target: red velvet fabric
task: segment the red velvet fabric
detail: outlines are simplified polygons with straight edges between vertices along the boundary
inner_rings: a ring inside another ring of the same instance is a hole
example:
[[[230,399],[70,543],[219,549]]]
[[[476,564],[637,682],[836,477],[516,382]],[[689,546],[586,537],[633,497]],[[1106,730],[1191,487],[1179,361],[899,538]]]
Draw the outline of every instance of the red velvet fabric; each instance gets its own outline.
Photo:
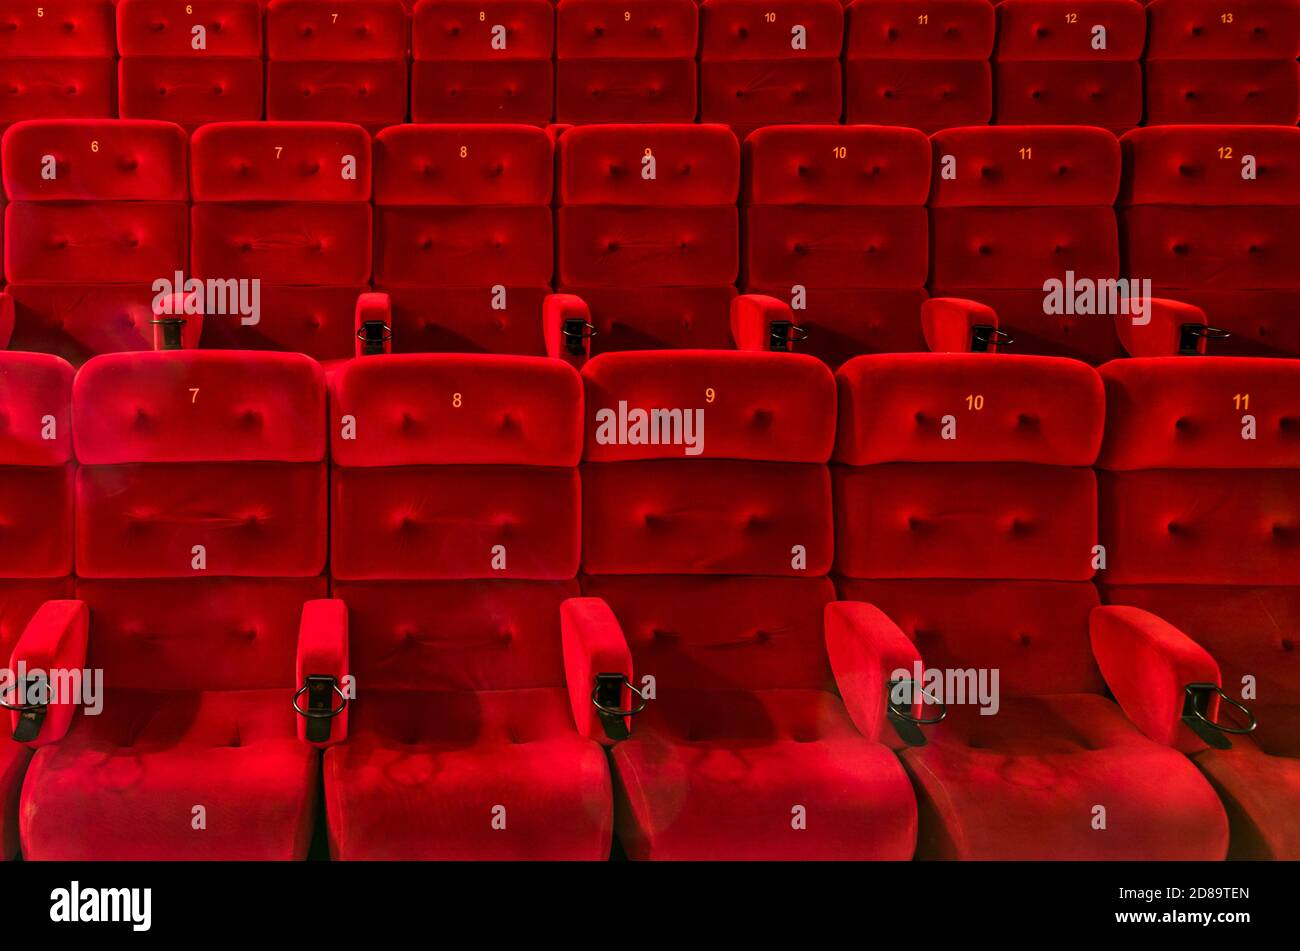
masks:
[[[1194,761],[1202,770],[1221,799],[1227,812],[1231,828],[1231,838],[1228,855],[1229,859],[1295,861],[1300,855],[1300,821],[1294,806],[1300,794],[1300,755],[1274,755],[1264,751],[1250,738],[1233,737],[1233,747],[1228,750],[1206,750],[1194,756]]]
[[[467,0],[419,0],[413,8],[411,113],[413,122],[517,122],[541,125],[551,120],[554,110],[554,81],[555,9],[550,0],[493,0],[488,4]],[[492,13],[480,19],[479,13]]]
[[[341,599],[316,599],[304,604],[297,645],[295,683],[299,689],[306,685],[307,676],[332,676],[341,686],[349,672],[348,619],[347,605]],[[343,703],[336,692],[330,695],[331,709],[342,706],[342,712],[329,719],[329,735],[326,741],[314,744],[321,748],[341,742],[347,738],[350,700],[348,704]],[[299,716],[297,735],[300,741],[307,742],[307,719]]]
[[[361,357],[338,368],[330,380],[335,451],[332,520],[334,594],[349,606],[350,668],[364,687],[349,724],[350,739],[326,754],[326,794],[332,852],[336,858],[607,858],[612,821],[608,768],[597,744],[579,735],[568,696],[560,620],[562,603],[577,595],[582,389],[576,370],[560,361],[525,357],[433,354]]]
[[[839,412],[835,461],[851,466],[901,462],[1030,463],[1039,465],[1080,467],[1093,465],[1103,437],[1104,391],[1096,372],[1073,361],[1038,356],[1000,355],[992,361],[987,353],[870,355],[849,362],[838,370]],[[955,439],[942,439],[943,418],[950,414],[956,421]]]
[[[843,83],[840,59],[844,38],[844,14],[841,0],[778,0],[762,8],[742,0],[705,0],[700,6],[700,112],[702,121],[728,123],[741,135],[757,127],[785,123],[833,123],[841,120]]]
[[[73,484],[74,468],[71,410],[72,367],[57,357],[44,354],[4,352],[0,354],[0,525],[4,525],[0,556],[0,658],[13,672],[15,647],[33,618],[47,603],[64,604],[72,595]],[[11,739],[6,730],[0,741],[0,859],[13,858],[19,849],[18,800],[31,750]],[[44,738],[60,734],[67,728],[68,706],[51,706],[43,731]],[[80,647],[84,656],[84,628]],[[59,606],[45,610],[59,613]]]
[[[117,7],[117,47],[121,57],[118,70],[118,110],[122,117],[163,119],[191,126],[206,122],[261,119],[263,109],[262,6],[257,0],[214,0],[192,14],[167,0],[119,0]],[[196,51],[193,27],[203,26],[205,48]]]
[[[909,677],[921,659],[914,645],[884,613],[874,606],[859,602],[831,602],[825,609],[826,643],[829,661],[846,708],[859,732],[868,739],[874,739],[897,749],[902,745],[886,722],[888,685],[893,683],[895,671],[906,670]]]
[[[15,306],[14,346],[56,353],[78,363],[95,353],[151,348],[153,282],[187,268],[189,235],[186,141],[182,128],[165,122],[87,119],[51,119],[19,122],[7,130],[2,147],[4,180],[12,202],[6,209],[5,268]],[[53,178],[47,178],[46,156],[54,157]]]
[[[355,122],[375,126],[404,122],[407,116],[409,20],[402,0],[347,0],[328,10],[310,0],[273,0],[266,7],[265,17],[267,69],[266,110],[269,120],[325,120]]]
[[[996,27],[994,8],[988,0],[940,0],[927,4],[924,21],[909,0],[854,0],[846,10],[845,66],[847,123],[912,126],[928,133],[949,127],[986,124],[992,116],[992,75],[988,61],[993,49]]]
[[[237,122],[206,125],[193,136],[191,177],[193,192],[191,265],[198,279],[261,279],[262,305],[259,324],[248,326],[233,317],[221,317],[220,343],[238,349],[273,342],[283,349],[302,351],[320,358],[337,358],[353,352],[355,298],[371,278],[372,219],[370,138],[360,126],[333,122]],[[339,288],[338,293],[326,293],[323,288]]]
[[[1300,390],[1300,367],[1292,360],[1206,357],[1194,359],[1136,358],[1109,363],[1100,370],[1106,389],[1108,426],[1098,465],[1116,471],[1179,469],[1300,470]],[[1256,439],[1242,439],[1243,416],[1248,414],[1256,419]],[[1250,393],[1250,405],[1237,407],[1236,395]]]
[[[942,671],[997,671],[998,684],[984,683],[978,699],[952,697],[946,720],[924,730],[929,743],[902,752],[920,802],[920,858],[1221,858],[1227,849],[1226,818],[1211,789],[1178,753],[1147,739],[1101,693],[1102,683],[1089,642],[1089,616],[1099,599],[1090,580],[1096,567],[1097,491],[1091,464],[1101,440],[1103,391],[1095,370],[1065,360],[981,354],[932,354],[861,358],[840,369],[840,458],[863,465],[836,467],[836,567],[841,597],[867,602],[883,611],[915,644],[923,663]],[[1013,402],[1004,415],[979,417],[993,432],[963,435],[965,419],[1000,410],[1002,400]],[[947,413],[955,438],[943,440],[938,414]],[[1106,808],[1106,830],[1093,828],[1097,805]],[[950,462],[896,462],[946,453]],[[936,397],[948,408],[926,409]]]
[[[35,116],[56,117],[113,116],[116,81],[114,62],[116,51],[113,0],[68,0],[60,5],[58,16],[46,16],[47,7],[11,0],[3,5],[4,13],[11,26],[0,40],[0,81],[9,92],[0,111],[0,125]]]
[[[634,12],[619,0],[560,0],[556,5],[556,121],[564,123],[643,122],[693,122],[697,112],[697,53],[699,41],[699,15],[696,0],[640,0]]]
[[[1228,823],[1218,798],[1193,765],[1180,754],[1141,736],[1113,702],[1093,694],[1005,698],[997,716],[983,716],[972,706],[951,707],[945,722],[927,729],[928,745],[906,749],[901,757],[919,793],[920,827],[917,855],[921,859],[1042,860],[1219,860],[1228,847]],[[1105,806],[1106,829],[1093,829],[1095,806]]]
[[[737,292],[736,286],[729,281],[707,286],[637,287],[634,295],[621,287],[558,283],[557,292],[580,297],[588,306],[596,334],[591,340],[592,354],[649,349],[732,349],[732,342],[729,331],[729,307]]]
[[[324,753],[325,791],[331,852],[335,859],[480,860],[605,860],[609,855],[613,821],[609,770],[599,745],[577,734],[564,688],[392,691],[370,687],[352,719],[352,735],[348,742]]]
[[[1092,578],[1092,549],[1096,542],[1097,507],[1096,482],[1090,469],[1017,463],[989,463],[967,466],[957,479],[948,463],[902,463],[854,468],[837,467],[834,474],[836,569],[857,578],[1030,578],[1083,581]]]
[[[635,733],[613,749],[617,831],[628,856],[634,859],[695,860],[906,860],[912,856],[916,833],[916,803],[896,756],[886,747],[860,736],[838,698],[824,691],[748,689],[738,693],[715,686],[708,690],[665,689],[637,720]],[[796,808],[802,809],[807,827],[796,828]]]
[[[601,674],[622,674],[628,683],[633,683],[634,672],[629,648],[617,620],[607,603],[598,598],[570,598],[561,605],[561,627],[566,679],[572,712],[579,731],[582,735],[608,746],[614,742],[605,734],[601,715],[592,702],[597,676]],[[620,691],[621,702],[630,704],[633,696],[626,687]],[[623,717],[625,727],[631,728],[631,717]]]
[[[815,125],[767,127],[751,134],[745,143],[743,188],[745,247],[742,282],[747,287],[789,301],[810,340],[797,348],[838,363],[858,353],[882,349],[918,349],[917,312],[928,271],[929,227],[924,206],[929,189],[930,146],[924,135],[915,130]]]
[[[290,689],[190,691],[173,682],[157,681],[168,689],[109,689],[100,716],[81,716],[63,742],[38,750],[29,767],[20,808],[23,855],[31,860],[301,860],[306,857],[316,802],[318,753],[295,738]],[[292,668],[292,640],[288,665],[280,669],[283,682]],[[196,828],[199,805],[205,828]]]
[[[703,351],[683,351],[672,353],[634,353],[601,355],[583,367],[586,436],[583,458],[589,462],[605,462],[684,458],[684,446],[605,441],[597,415],[604,409],[616,413],[620,403],[626,402],[629,410],[698,410],[704,414],[704,438],[697,458],[760,460],[797,463],[825,463],[834,441],[834,379],[825,366],[807,356]]]
[[[7,661],[9,676],[16,679],[20,670],[44,671],[52,684],[57,673],[86,670],[87,641],[89,613],[84,602],[77,600],[52,600],[44,603],[32,616]],[[59,742],[66,734],[80,705],[78,701],[52,695],[46,707],[46,714],[34,739],[27,741],[26,745],[34,749]],[[10,710],[8,720],[9,729],[16,732],[25,714]],[[25,702],[8,696],[9,702]]]
[[[1147,124],[1265,124],[1294,125],[1300,115],[1300,68],[1295,61],[1300,53],[1300,8],[1287,0],[1259,0],[1225,18],[1222,6],[1213,0],[1153,0],[1148,5],[1148,46],[1144,57]]]
[[[1213,352],[1228,355],[1294,356],[1300,353],[1300,327],[1287,315],[1300,295],[1295,275],[1300,268],[1300,244],[1295,237],[1300,218],[1300,168],[1296,167],[1300,130],[1278,126],[1233,126],[1225,136],[1223,127],[1200,125],[1138,129],[1124,136],[1125,185],[1120,196],[1119,222],[1125,248],[1124,271],[1152,279],[1156,296],[1173,298],[1203,308],[1211,325],[1229,330],[1234,336],[1216,345]],[[1253,162],[1258,174],[1249,176],[1247,162]]]
[[[1145,43],[1146,18],[1143,6],[1135,0],[1084,0],[1065,12],[1054,0],[1003,0],[997,5],[998,40],[993,54],[996,92],[995,119],[999,124],[1073,124],[1097,126],[1121,132],[1140,124],[1143,113],[1141,57]],[[1105,45],[1100,47],[1098,30],[1105,30]]]
[[[729,129],[718,125],[611,125],[570,129],[559,137],[558,290],[580,295],[590,303],[601,350],[612,348],[602,329],[610,324],[626,325],[628,334],[615,341],[621,348],[643,348],[637,336],[655,341],[651,346],[727,346],[727,309],[739,268],[737,195],[739,184],[739,144]],[[656,302],[638,293],[641,287],[666,289]],[[614,290],[592,300],[586,290],[592,286]]]
[[[771,463],[759,466],[740,461],[711,459],[687,464],[668,459],[610,464],[586,463],[583,472],[583,510],[589,514],[583,539],[583,565],[589,571],[604,573],[797,574],[804,571],[819,575],[829,570],[832,553],[829,477],[824,468],[794,463]],[[807,568],[792,568],[793,553],[798,546],[807,551]]]
[[[424,349],[485,350],[493,352],[540,353],[541,304],[550,287],[554,267],[551,198],[554,170],[552,142],[542,129],[519,125],[484,124],[480,125],[406,125],[383,130],[375,140],[375,284],[395,294],[394,342],[399,352]]]
[[[1071,270],[1077,279],[1112,279],[1121,276],[1119,244],[1113,205],[1120,181],[1120,152],[1114,136],[1101,129],[1076,126],[952,128],[935,134],[930,213],[931,241],[929,289],[932,295],[970,299],[991,307],[999,314],[999,325],[1016,339],[1016,352],[1069,356],[1096,363],[1121,354],[1111,316],[1065,316],[1045,313],[1045,282],[1066,280]]]
[[[1090,626],[1093,650],[1111,692],[1130,720],[1155,741],[1188,752],[1203,750],[1207,746],[1182,721],[1185,699],[1185,687],[1192,683],[1221,685],[1220,671],[1210,654],[1177,628],[1149,612],[1126,606],[1104,606],[1092,610]],[[1211,719],[1217,719],[1220,707],[1217,696],[1208,711]]]
[[[318,364],[298,354],[245,354],[215,351],[180,351],[155,353],[106,355],[85,366],[73,385],[73,418],[78,458],[84,466],[135,463],[320,463],[326,454],[324,376]]]
[[[1108,603],[1145,609],[1182,631],[1217,663],[1224,692],[1253,709],[1260,726],[1250,737],[1232,736],[1233,750],[1199,752],[1194,757],[1222,797],[1231,823],[1233,857],[1292,858],[1300,857],[1300,830],[1294,810],[1300,730],[1300,667],[1290,633],[1300,618],[1300,579],[1293,551],[1300,493],[1300,457],[1295,432],[1297,377],[1293,361],[1210,357],[1135,359],[1103,368],[1108,394],[1108,435],[1101,459],[1102,538],[1110,555],[1104,591]],[[1107,679],[1142,684],[1144,671],[1116,658]],[[1256,422],[1255,439],[1242,439],[1249,418]],[[1250,392],[1250,407],[1239,402]]]
[[[701,408],[708,434],[695,457],[678,446],[628,444],[596,429],[583,462],[583,594],[606,601],[625,636],[635,670],[655,699],[633,720],[631,737],[613,748],[616,824],[621,843],[632,858],[907,858],[913,848],[915,803],[889,750],[858,733],[834,687],[824,636],[824,608],[835,596],[826,574],[831,559],[830,486],[825,464],[834,433],[821,423],[835,400],[829,370],[811,357],[784,353],[686,353],[605,354],[585,365],[588,425],[615,400],[629,407]]]

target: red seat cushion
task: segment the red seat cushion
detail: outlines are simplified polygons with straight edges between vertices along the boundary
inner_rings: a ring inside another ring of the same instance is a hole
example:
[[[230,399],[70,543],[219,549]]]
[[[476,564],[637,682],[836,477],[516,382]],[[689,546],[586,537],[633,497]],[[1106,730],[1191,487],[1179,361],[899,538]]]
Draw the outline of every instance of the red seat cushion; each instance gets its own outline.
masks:
[[[613,821],[609,773],[601,746],[575,732],[567,690],[559,687],[481,691],[370,691],[351,717],[349,742],[325,753],[325,782],[331,852],[336,859],[429,860],[496,859],[604,860],[609,856]]]
[[[1061,694],[1048,696],[1003,698],[997,715],[983,716],[974,705],[951,706],[946,721],[927,730],[928,745],[906,749],[901,755],[922,799],[918,857],[946,859],[1177,860],[1222,859],[1227,849],[1228,827],[1221,805],[1195,768],[1181,753],[1142,737],[1113,702],[1095,694]],[[1106,829],[1094,829],[1094,809],[1104,806]]]
[[[315,807],[318,762],[315,750],[297,741],[290,688],[262,690],[201,692],[126,690],[107,692],[99,716],[81,716],[61,743],[41,748],[33,758],[22,793],[20,820],[25,858],[40,860],[293,860],[306,858]],[[206,827],[199,828],[198,806]]]
[[[613,750],[620,840],[632,859],[736,859],[905,860],[911,857],[916,829],[916,803],[901,766],[889,748],[861,737],[836,695],[808,688],[746,691],[663,691],[637,720],[634,735]],[[802,807],[807,827],[797,829],[796,807]]]
[[[1300,860],[1300,787],[1300,756],[1294,748],[1289,755],[1273,755],[1260,749],[1250,738],[1234,736],[1230,750],[1206,750],[1194,756],[1194,761],[1204,772],[1219,795],[1227,811],[1233,833],[1229,859]],[[1300,722],[1293,714],[1292,727]]]

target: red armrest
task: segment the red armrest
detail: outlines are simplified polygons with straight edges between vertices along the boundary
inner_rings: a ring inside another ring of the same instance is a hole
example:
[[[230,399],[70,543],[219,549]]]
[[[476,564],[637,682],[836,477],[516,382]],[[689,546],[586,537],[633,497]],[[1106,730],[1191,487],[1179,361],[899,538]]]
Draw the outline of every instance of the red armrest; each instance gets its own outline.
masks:
[[[598,674],[620,674],[631,684],[633,675],[631,653],[617,619],[605,601],[599,598],[572,598],[564,601],[560,608],[563,651],[569,695],[577,729],[582,735],[608,745],[614,742],[606,734],[600,715],[591,700]],[[625,688],[622,692],[625,702],[632,696]],[[630,731],[630,716],[623,721]]]
[[[354,352],[356,357],[366,356],[366,339],[367,325],[376,321],[380,326],[378,333],[382,341],[382,352],[390,355],[392,351],[392,310],[390,294],[382,292],[363,292],[358,297],[355,312],[355,327],[356,335]]]
[[[88,607],[81,600],[55,600],[45,602],[31,618],[14,648],[9,665],[9,678],[40,672],[45,673],[48,683],[76,689],[78,696],[69,696],[67,690],[55,690],[49,700],[39,734],[25,744],[33,748],[57,742],[66,735],[80,701],[80,687],[85,669],[89,619]],[[12,680],[6,684],[6,702],[15,703],[19,700]],[[11,729],[17,730],[21,718],[33,715],[10,710]]]
[[[907,679],[913,679],[921,658],[915,645],[878,607],[862,602],[839,601],[827,604],[824,611],[826,644],[833,673],[841,695],[852,720],[864,737],[898,748],[906,745],[887,725],[887,687],[896,671],[905,671]]]
[[[580,369],[590,357],[591,338],[594,334],[589,307],[580,296],[569,294],[549,294],[543,300],[543,332],[546,354],[550,357],[563,360]]]
[[[733,342],[738,350],[749,351],[772,351],[773,321],[783,321],[789,323],[792,329],[784,334],[786,341],[792,344],[791,335],[796,324],[793,311],[788,304],[775,297],[757,294],[742,294],[732,299],[730,306],[730,325]]]
[[[1129,719],[1151,739],[1187,752],[1205,749],[1206,745],[1181,720],[1185,698],[1185,687],[1190,683],[1221,683],[1220,670],[1211,655],[1177,628],[1148,611],[1126,606],[1102,606],[1093,609],[1090,616],[1090,633],[1093,652],[1107,684]],[[1217,714],[1217,698],[1210,710],[1211,719]]]
[[[938,297],[924,301],[921,310],[921,319],[924,338],[931,351],[940,353],[955,352],[965,353],[972,352],[973,331],[976,326],[991,327],[995,332],[998,327],[998,317],[991,308],[981,303],[967,299]],[[990,352],[997,351],[998,336],[994,334],[988,348]]]
[[[10,341],[14,325],[14,299],[6,292],[0,291],[0,349],[5,349]]]
[[[298,716],[298,738],[321,748],[343,741],[347,736],[348,713],[344,700],[352,700],[351,680],[348,676],[348,617],[345,603],[337,599],[320,599],[305,602],[300,626],[296,667],[296,691],[306,685],[308,676],[332,676],[345,697],[332,690],[329,699],[332,709],[343,706],[342,712],[330,719],[319,719],[315,723],[329,727],[328,737],[318,740],[308,740],[308,717]],[[298,706],[307,710],[308,696],[305,692],[297,701]]]

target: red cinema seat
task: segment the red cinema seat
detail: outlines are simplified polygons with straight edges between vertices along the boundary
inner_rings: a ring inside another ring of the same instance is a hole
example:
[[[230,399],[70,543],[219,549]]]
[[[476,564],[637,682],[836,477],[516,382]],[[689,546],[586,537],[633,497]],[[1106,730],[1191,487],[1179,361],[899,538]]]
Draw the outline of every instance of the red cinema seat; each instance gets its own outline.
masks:
[[[994,308],[1003,330],[1013,336],[1015,352],[1075,357],[1095,364],[1122,354],[1113,321],[1125,318],[1130,280],[1146,275],[1140,270],[1122,282],[1114,202],[1120,184],[1119,144],[1109,132],[1095,127],[974,127],[944,130],[932,136],[930,295],[973,300]]]
[[[670,348],[730,348],[729,309],[739,268],[737,199],[740,175],[740,145],[729,128],[719,125],[609,125],[569,129],[558,140],[557,286],[561,292],[579,296],[587,303],[596,332],[591,351]]]
[[[45,602],[72,598],[74,460],[71,423],[72,366],[52,355],[0,352],[0,426],[0,522],[4,527],[4,544],[0,548],[0,660],[12,678],[17,676],[11,660],[15,646],[31,618]],[[0,740],[0,859],[12,859],[18,852],[19,793],[31,752],[27,746],[9,736],[12,726]],[[4,684],[1,700],[13,706],[21,702],[12,680]]]
[[[81,368],[73,388],[73,428],[79,463],[76,486],[76,601],[48,601],[27,627],[14,653],[15,663],[103,671],[97,704],[52,703],[39,731],[22,792],[20,828],[23,855],[34,860],[303,859],[307,853],[319,779],[317,753],[296,739],[292,684],[300,616],[306,602],[326,596],[327,488],[324,379],[319,365],[301,355],[189,351],[101,355]]]
[[[556,6],[556,122],[572,124],[644,122],[649,123],[693,122],[696,118],[698,77],[696,61],[699,33],[697,0],[639,0],[634,5],[618,0],[559,0]]]
[[[371,140],[363,128],[352,124],[319,122],[220,123],[199,129],[193,136],[191,178],[193,190],[191,264],[195,278],[204,282],[239,280],[244,302],[260,306],[205,319],[204,346],[219,348],[285,350],[305,353],[320,360],[348,358],[355,353],[355,313],[358,297],[367,288],[371,273]]]
[[[65,117],[108,117],[115,114],[115,67],[114,6],[112,0],[69,0],[56,6],[30,3],[25,0],[3,0],[0,4],[0,16],[7,27],[0,35],[0,88],[5,94],[0,109],[0,127],[22,119]]]
[[[866,662],[837,684],[828,659],[828,641],[850,639],[860,605],[837,605],[828,577],[833,541],[829,474],[825,465],[833,444],[836,393],[830,369],[807,355],[693,351],[599,355],[584,366],[586,442],[583,467],[583,592],[592,602],[565,637],[624,636],[631,658],[630,682],[651,698],[612,751],[617,835],[633,859],[909,859],[915,844],[916,816],[914,795],[894,754],[878,740],[880,723],[855,713],[885,691],[860,686],[870,669]]]
[[[1231,831],[1229,858],[1293,860],[1300,858],[1300,670],[1294,635],[1300,623],[1300,557],[1296,557],[1300,502],[1300,364],[1294,360],[1235,357],[1171,356],[1118,360],[1101,367],[1107,395],[1107,433],[1099,461],[1101,536],[1108,558],[1107,570],[1099,574],[1106,603],[1092,636],[1103,671],[1117,700],[1150,737],[1190,753],[1226,805]],[[1249,720],[1228,703],[1244,704],[1257,718],[1258,728],[1250,735],[1226,735],[1215,729],[1192,730],[1185,717],[1186,688],[1193,683],[1210,703],[1204,711],[1231,729],[1244,729]]]
[[[1001,125],[1047,125],[1070,124],[1100,126],[1119,134],[1140,124],[1143,116],[1142,57],[1146,33],[1146,14],[1143,5],[1135,0],[1001,0],[997,7],[998,37],[994,53],[995,121]]]
[[[996,32],[996,18],[991,0],[933,0],[921,6],[912,0],[855,0],[846,9],[845,77],[846,83],[846,122],[854,123],[910,126],[929,132],[949,127],[984,124],[991,120],[993,101],[991,58]]]
[[[523,125],[407,125],[385,129],[375,139],[375,286],[391,296],[392,351],[473,351],[542,355],[542,302],[550,291],[553,269],[553,224],[550,204],[554,175],[552,140],[542,128]]]
[[[1227,7],[1215,0],[1155,0],[1148,5],[1148,45],[1144,62],[1147,125],[1182,124],[1272,124],[1295,125],[1300,114],[1300,3],[1295,0],[1259,0]]]
[[[323,763],[331,849],[335,859],[465,860],[490,859],[608,859],[613,823],[609,768],[601,746],[579,733],[570,701],[561,633],[561,604],[578,594],[582,382],[573,367],[547,358],[485,355],[409,354],[358,358],[330,377],[333,460],[331,568],[334,594],[348,605],[348,666],[362,691],[350,712],[347,740],[333,735]]]
[[[119,113],[124,118],[164,119],[192,127],[212,121],[258,120],[263,116],[263,68],[262,7],[258,0],[206,0],[202,3],[178,3],[173,0],[117,0],[118,89]]]
[[[704,0],[700,7],[700,107],[701,121],[730,124],[740,138],[761,125],[793,123],[837,123],[841,119],[843,82],[840,61],[844,38],[844,13],[841,0],[779,0],[762,6],[745,0]]]
[[[152,349],[154,300],[168,293],[188,265],[187,142],[184,130],[172,123],[146,120],[53,119],[23,121],[6,130],[1,148],[4,184],[10,199],[5,215],[5,273],[16,308],[12,348],[56,353],[77,364],[98,353]],[[199,323],[189,328],[197,336]]]
[[[1233,334],[1215,350],[1225,355],[1300,356],[1300,129],[1275,126],[1186,126],[1137,129],[1122,138],[1125,171],[1119,213],[1125,273],[1152,280],[1154,294],[1190,303],[1206,311],[1210,323]]]
[[[554,83],[555,9],[552,0],[420,0],[413,9],[411,114],[414,122],[471,122],[547,124],[554,114]]]
[[[401,0],[343,0],[327,5],[311,0],[272,0],[266,10],[267,77],[266,82],[266,113],[268,120],[307,120],[355,122],[373,129],[405,121],[407,112],[409,18]]]
[[[752,132],[744,145],[744,286],[748,292],[769,295],[790,303],[796,322],[808,338],[797,348],[837,365],[861,353],[925,349],[918,318],[925,295],[929,253],[927,200],[930,186],[930,143],[920,130],[876,126],[778,126]]]
[[[901,680],[920,681],[926,697],[919,717],[934,721],[947,711],[941,722],[925,727],[905,718],[896,738],[921,805],[918,857],[975,860],[1040,859],[1221,859],[1227,848],[1228,821],[1213,790],[1190,762],[1169,747],[1146,738],[1107,697],[1089,639],[1090,614],[1100,601],[1091,580],[1098,565],[1096,478],[1092,469],[1102,438],[1105,394],[1095,370],[1077,361],[1049,357],[959,353],[864,355],[839,369],[840,411],[834,476],[836,563],[840,594],[883,611],[866,637],[873,650],[913,659],[898,665]],[[880,712],[897,723],[906,708]]]

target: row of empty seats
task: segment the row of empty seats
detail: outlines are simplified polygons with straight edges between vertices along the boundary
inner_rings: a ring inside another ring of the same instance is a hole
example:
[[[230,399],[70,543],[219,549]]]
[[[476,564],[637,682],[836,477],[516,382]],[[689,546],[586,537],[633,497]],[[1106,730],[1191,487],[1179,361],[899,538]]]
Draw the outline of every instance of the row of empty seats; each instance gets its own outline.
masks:
[[[1140,124],[1295,123],[1300,115],[1300,1],[1239,0],[1228,8],[1216,0],[1004,0],[858,0],[846,5],[837,0],[569,0],[343,0],[329,5],[309,0],[195,0],[58,0],[42,5],[6,0],[0,6],[1,123],[48,116],[150,118],[187,124],[247,120],[342,120],[374,126],[414,122],[716,122],[732,124],[740,134],[765,124],[849,122],[911,126],[928,131],[972,124],[1087,124],[1122,132]]]
[[[3,850],[36,859],[304,858],[312,830],[321,764],[330,848],[335,858],[607,858],[613,829],[632,858],[1299,858],[1300,662],[1291,637],[1300,616],[1300,361],[1159,355],[1092,367],[1062,358],[961,353],[861,356],[837,372],[802,354],[704,352],[604,354],[577,371],[556,358],[435,354],[364,356],[324,372],[304,355],[192,351],[101,355],[77,371],[53,355],[0,353],[0,647],[14,670],[102,669],[102,711],[81,713],[65,698],[13,713],[14,739],[0,741]],[[921,663],[935,670],[998,670],[996,704],[939,698],[887,700],[895,681]],[[1235,729],[1225,701],[1245,698],[1259,729],[1225,744],[1215,722]],[[1195,730],[1184,710],[1189,686],[1204,705]]]
[[[782,126],[759,129],[743,145],[721,124],[617,125],[545,129],[523,125],[401,125],[370,135],[360,126],[338,123],[212,123],[188,136],[178,125],[147,120],[33,120],[9,127],[3,139],[5,277],[14,315],[0,309],[0,339],[17,348],[61,354],[76,364],[97,353],[150,348],[158,301],[195,279],[206,289],[186,329],[206,347],[297,351],[325,361],[353,356],[359,324],[371,319],[387,329],[390,350],[557,354],[564,319],[592,328],[591,353],[648,348],[732,348],[735,343],[731,312],[737,291],[776,298],[806,338],[794,346],[835,365],[862,353],[924,350],[918,315],[929,296],[959,298],[992,307],[1019,352],[1071,356],[1095,363],[1123,354],[1115,326],[1130,320],[1126,296],[1178,298],[1206,310],[1213,325],[1231,332],[1224,354],[1300,356],[1300,129],[1280,126],[1168,127],[1133,130],[1121,139],[1092,127],[970,127],[934,133],[882,126]]]

